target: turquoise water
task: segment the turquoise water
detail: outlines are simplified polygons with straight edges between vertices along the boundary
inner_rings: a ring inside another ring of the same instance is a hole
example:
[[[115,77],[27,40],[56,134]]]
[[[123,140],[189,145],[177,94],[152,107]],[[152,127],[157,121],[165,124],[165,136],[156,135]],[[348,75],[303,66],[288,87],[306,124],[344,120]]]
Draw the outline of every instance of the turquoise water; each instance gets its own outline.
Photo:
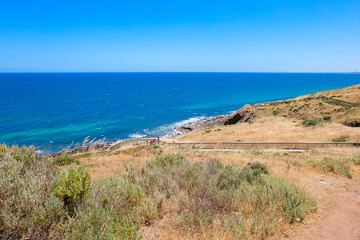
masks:
[[[70,145],[74,147],[79,145],[86,137],[99,139],[106,138],[106,142],[120,139],[150,137],[170,135],[175,133],[174,127],[184,124],[194,122],[218,115],[228,114],[246,104],[285,99],[319,91],[344,87],[360,83],[360,74],[290,73],[0,73],[0,143],[24,145],[45,146],[42,150],[55,151]]]

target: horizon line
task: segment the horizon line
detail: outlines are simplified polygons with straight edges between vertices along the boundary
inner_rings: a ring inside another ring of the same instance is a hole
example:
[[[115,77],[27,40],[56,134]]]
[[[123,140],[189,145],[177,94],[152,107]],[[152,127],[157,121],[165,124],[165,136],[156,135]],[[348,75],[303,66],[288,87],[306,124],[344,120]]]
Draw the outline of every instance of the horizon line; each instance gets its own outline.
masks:
[[[305,73],[320,73],[318,74],[325,73],[332,73],[353,74],[360,74],[360,71],[356,71],[336,72],[332,72],[318,71],[320,72],[313,71],[305,72],[307,71],[295,72],[297,71],[292,72],[292,71],[287,72],[275,71],[263,71],[265,72],[257,71],[252,72],[242,71],[8,71],[10,72],[4,71],[0,71],[0,74],[9,74],[34,73],[86,73]]]

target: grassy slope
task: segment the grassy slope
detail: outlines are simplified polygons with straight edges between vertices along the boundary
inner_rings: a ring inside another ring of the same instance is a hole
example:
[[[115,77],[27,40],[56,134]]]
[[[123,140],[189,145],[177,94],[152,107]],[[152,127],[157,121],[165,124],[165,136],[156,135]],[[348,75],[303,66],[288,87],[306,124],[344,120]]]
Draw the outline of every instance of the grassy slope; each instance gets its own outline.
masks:
[[[328,91],[322,92],[321,94],[327,97],[344,101],[353,103],[360,104],[360,83],[359,85],[355,85],[350,87],[344,88]]]
[[[256,106],[252,106],[252,111],[261,116],[250,125],[249,123],[239,123],[234,125],[217,127],[210,129],[193,132],[177,137],[175,141],[199,141],[233,141],[242,140],[247,142],[296,141],[323,142],[321,141],[331,142],[333,138],[338,138],[342,136],[349,136],[348,141],[360,141],[360,128],[348,127],[342,123],[346,123],[360,120],[360,107],[350,107],[346,105],[338,105],[323,99],[303,100],[308,97],[315,97],[312,95],[308,95],[295,98],[296,102],[286,103],[287,104],[279,103],[274,105]],[[324,95],[331,95],[337,93],[342,94],[342,97],[349,101],[356,102],[358,97],[360,100],[360,92],[359,85],[351,87],[322,93]],[[304,127],[301,123],[305,120],[323,119],[325,117],[331,118],[331,123],[325,122],[321,126],[311,127]]]

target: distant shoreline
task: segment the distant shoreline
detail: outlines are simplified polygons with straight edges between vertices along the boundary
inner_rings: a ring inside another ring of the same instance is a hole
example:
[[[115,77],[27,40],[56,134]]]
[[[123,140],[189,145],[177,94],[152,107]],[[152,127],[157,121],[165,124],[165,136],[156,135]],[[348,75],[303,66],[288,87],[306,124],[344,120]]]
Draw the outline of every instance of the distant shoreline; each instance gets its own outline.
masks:
[[[264,102],[255,103],[251,105],[247,104],[242,107],[236,111],[233,111],[233,113],[229,114],[215,116],[210,118],[193,123],[192,122],[173,128],[177,131],[168,137],[164,136],[159,136],[160,138],[170,140],[174,139],[178,137],[204,129],[216,127],[220,126],[224,126],[226,121],[228,120],[241,110],[246,105],[253,106],[258,106],[271,104],[286,103],[292,101],[296,98],[289,98],[289,99],[280,100]],[[156,139],[157,136],[153,137],[137,138],[128,138],[109,142],[105,142],[99,145],[105,146],[109,146],[117,144],[128,141],[143,141],[149,139]],[[88,145],[86,146],[80,146],[72,148],[64,148],[59,151],[53,152],[50,154],[56,154],[68,150],[76,151],[76,149],[80,149],[89,147]],[[314,97],[309,97],[312,99],[323,98],[317,95]],[[309,95],[316,94],[314,93],[308,94]],[[303,96],[297,96],[297,98]],[[333,90],[338,90],[337,88]]]
[[[40,151],[55,152],[84,145],[83,141],[88,135],[90,139],[100,140],[106,137],[106,142],[113,143],[119,140],[134,139],[159,136],[163,138],[176,137],[184,133],[189,126],[195,129],[201,129],[221,125],[231,114],[247,103],[253,104],[291,98],[323,90],[340,88],[360,83],[359,75],[341,74],[260,74],[223,74],[219,73],[213,74],[153,74],[48,74],[14,74],[1,77],[0,87],[7,89],[1,97],[4,107],[0,111],[4,116],[0,121],[2,127],[0,135],[0,142],[10,145],[17,144],[21,146],[34,146]],[[34,104],[24,104],[23,98],[28,100],[32,95]],[[35,91],[30,89],[40,89]]]

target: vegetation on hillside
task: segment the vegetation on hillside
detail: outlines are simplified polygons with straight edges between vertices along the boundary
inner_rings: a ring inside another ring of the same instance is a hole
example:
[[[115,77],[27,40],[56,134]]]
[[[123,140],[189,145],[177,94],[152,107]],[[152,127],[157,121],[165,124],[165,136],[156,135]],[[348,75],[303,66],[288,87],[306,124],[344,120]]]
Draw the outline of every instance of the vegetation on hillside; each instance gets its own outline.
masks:
[[[292,223],[304,219],[307,213],[316,207],[316,203],[306,193],[295,185],[270,174],[266,166],[262,164],[252,163],[241,169],[233,166],[226,166],[216,159],[205,163],[191,163],[179,154],[170,154],[157,157],[147,162],[140,168],[129,166],[125,175],[103,178],[91,183],[89,172],[81,165],[72,165],[66,170],[58,167],[53,159],[37,157],[33,148],[0,146],[0,238],[5,239],[138,239],[142,237],[139,231],[142,227],[152,225],[166,214],[170,214],[170,220],[179,231],[192,234],[220,223],[222,229],[236,238],[249,238],[256,239],[265,238],[273,233],[280,225]]]
[[[308,99],[309,95],[305,95],[286,102],[281,102],[265,105],[259,105],[252,108],[252,111],[259,116],[278,116],[306,121],[312,126],[317,125],[320,123],[330,123],[330,120],[336,123],[341,123],[350,126],[358,126],[357,124],[360,114],[360,108],[347,104],[324,99]],[[350,102],[355,102],[356,96],[360,96],[360,92],[357,87],[354,91],[353,87],[349,87],[349,89],[353,89],[351,93],[344,93],[343,97]],[[346,99],[348,95],[351,96],[350,100]]]
[[[316,167],[320,169],[324,172],[329,172],[340,175],[350,178],[352,178],[352,175],[350,171],[350,168],[338,160],[327,157],[324,157],[323,160],[319,161],[309,161],[309,163],[311,166]]]

